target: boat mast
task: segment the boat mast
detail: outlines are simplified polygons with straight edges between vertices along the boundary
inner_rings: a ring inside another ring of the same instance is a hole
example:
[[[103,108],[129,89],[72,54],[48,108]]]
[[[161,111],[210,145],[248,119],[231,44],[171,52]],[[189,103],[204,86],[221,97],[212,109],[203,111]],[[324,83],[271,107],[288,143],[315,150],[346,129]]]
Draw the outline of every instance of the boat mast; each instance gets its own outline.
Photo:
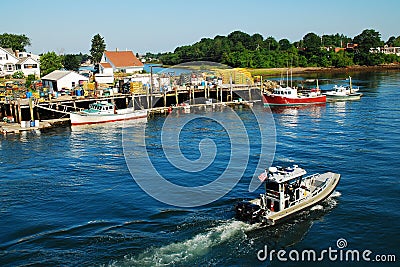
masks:
[[[290,69],[291,73],[291,88],[293,88],[293,81],[292,68]]]
[[[287,68],[287,81],[286,86],[289,87],[289,78],[288,75],[289,77],[288,71],[289,73],[289,68]]]
[[[350,75],[349,77],[349,81],[350,89],[350,93],[352,93],[352,80]]]

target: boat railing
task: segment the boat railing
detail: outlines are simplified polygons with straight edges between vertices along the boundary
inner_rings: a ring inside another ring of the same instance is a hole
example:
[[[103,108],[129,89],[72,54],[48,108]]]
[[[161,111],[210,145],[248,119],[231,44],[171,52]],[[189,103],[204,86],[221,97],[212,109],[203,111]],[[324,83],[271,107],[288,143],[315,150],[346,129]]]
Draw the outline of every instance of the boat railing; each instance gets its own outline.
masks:
[[[318,189],[312,193],[312,195],[313,197],[320,193],[322,191],[326,188],[328,183],[327,184],[328,180],[327,178],[319,187],[318,185]]]
[[[307,194],[307,196],[305,197],[300,198],[290,203],[289,202],[289,207],[291,207],[298,204],[299,203],[311,197],[313,197],[321,191],[326,187],[326,181],[325,181],[323,186],[319,188],[316,192],[314,192],[311,194]],[[305,179],[312,179],[320,175],[321,174],[317,173],[306,177]],[[298,190],[297,188],[296,190]]]

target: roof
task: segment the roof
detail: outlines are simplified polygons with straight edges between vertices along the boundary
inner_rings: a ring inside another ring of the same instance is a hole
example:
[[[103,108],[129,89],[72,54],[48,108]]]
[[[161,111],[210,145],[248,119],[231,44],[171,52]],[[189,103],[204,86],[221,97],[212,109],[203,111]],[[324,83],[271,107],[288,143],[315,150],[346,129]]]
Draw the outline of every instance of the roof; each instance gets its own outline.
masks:
[[[99,64],[105,68],[112,68],[111,64],[107,62],[102,62]]]
[[[15,56],[14,51],[10,48],[4,48],[4,50],[8,52],[10,54],[14,56]]]
[[[22,57],[24,58],[20,58],[20,60],[15,64],[22,64],[29,59],[31,59],[36,62],[38,62],[36,60],[31,57]]]
[[[143,67],[143,63],[134,55],[132,51],[104,51],[105,54],[108,59],[116,68],[127,67]]]
[[[50,80],[55,81],[59,80],[64,77],[72,73],[76,73],[75,74],[83,77],[83,80],[87,80],[88,78],[73,71],[66,71],[60,70],[56,70],[48,74],[41,78],[43,80]]]
[[[1,49],[7,53],[11,56],[15,58],[15,59],[19,59],[15,56],[15,54],[11,48],[4,48],[0,47],[0,49]]]
[[[294,167],[285,168],[281,167],[270,167],[268,170],[268,180],[273,182],[280,183],[286,182],[295,179],[304,175],[308,172],[301,168],[296,165],[292,166]]]

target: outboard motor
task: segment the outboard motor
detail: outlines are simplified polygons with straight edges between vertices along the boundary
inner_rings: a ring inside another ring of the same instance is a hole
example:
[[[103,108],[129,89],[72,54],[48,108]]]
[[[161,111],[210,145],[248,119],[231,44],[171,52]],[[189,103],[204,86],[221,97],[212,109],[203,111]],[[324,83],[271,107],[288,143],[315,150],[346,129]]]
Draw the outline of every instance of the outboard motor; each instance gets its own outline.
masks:
[[[261,212],[260,206],[246,202],[241,202],[236,205],[235,209],[236,213],[236,219],[252,224],[256,223],[261,222],[260,217],[260,210]]]

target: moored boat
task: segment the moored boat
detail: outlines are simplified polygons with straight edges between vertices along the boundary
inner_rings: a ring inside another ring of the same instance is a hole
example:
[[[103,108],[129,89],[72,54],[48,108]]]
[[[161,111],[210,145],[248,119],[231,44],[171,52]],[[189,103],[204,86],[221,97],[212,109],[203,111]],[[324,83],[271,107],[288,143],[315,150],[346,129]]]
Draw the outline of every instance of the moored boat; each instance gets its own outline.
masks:
[[[274,89],[273,93],[263,93],[263,101],[264,105],[273,106],[289,106],[302,105],[317,104],[321,104],[326,103],[326,96],[321,94],[321,92],[318,88],[310,90],[309,92],[302,94],[298,94],[297,89],[289,87],[284,88],[281,87]]]
[[[296,165],[288,168],[278,167],[271,167],[260,175],[259,178],[265,185],[265,193],[260,194],[259,198],[237,204],[235,208],[237,219],[251,223],[261,223],[269,225],[273,225],[282,220],[288,217],[313,206],[321,202],[332,194],[339,182],[340,178],[340,174],[329,172],[322,174],[314,174],[310,176],[304,177],[307,172]]]
[[[334,85],[333,90],[325,92],[324,91],[324,95],[326,95],[327,99],[327,101],[331,102],[334,101],[355,100],[359,100],[363,94],[358,92],[359,88],[353,88],[351,80],[351,78],[349,75],[349,86],[338,85]]]
[[[119,121],[136,119],[147,118],[147,110],[135,110],[131,108],[116,110],[115,105],[106,101],[100,101],[94,103],[89,106],[89,109],[83,110],[79,112],[72,112],[70,115],[71,125],[76,125],[93,124],[111,122]]]

